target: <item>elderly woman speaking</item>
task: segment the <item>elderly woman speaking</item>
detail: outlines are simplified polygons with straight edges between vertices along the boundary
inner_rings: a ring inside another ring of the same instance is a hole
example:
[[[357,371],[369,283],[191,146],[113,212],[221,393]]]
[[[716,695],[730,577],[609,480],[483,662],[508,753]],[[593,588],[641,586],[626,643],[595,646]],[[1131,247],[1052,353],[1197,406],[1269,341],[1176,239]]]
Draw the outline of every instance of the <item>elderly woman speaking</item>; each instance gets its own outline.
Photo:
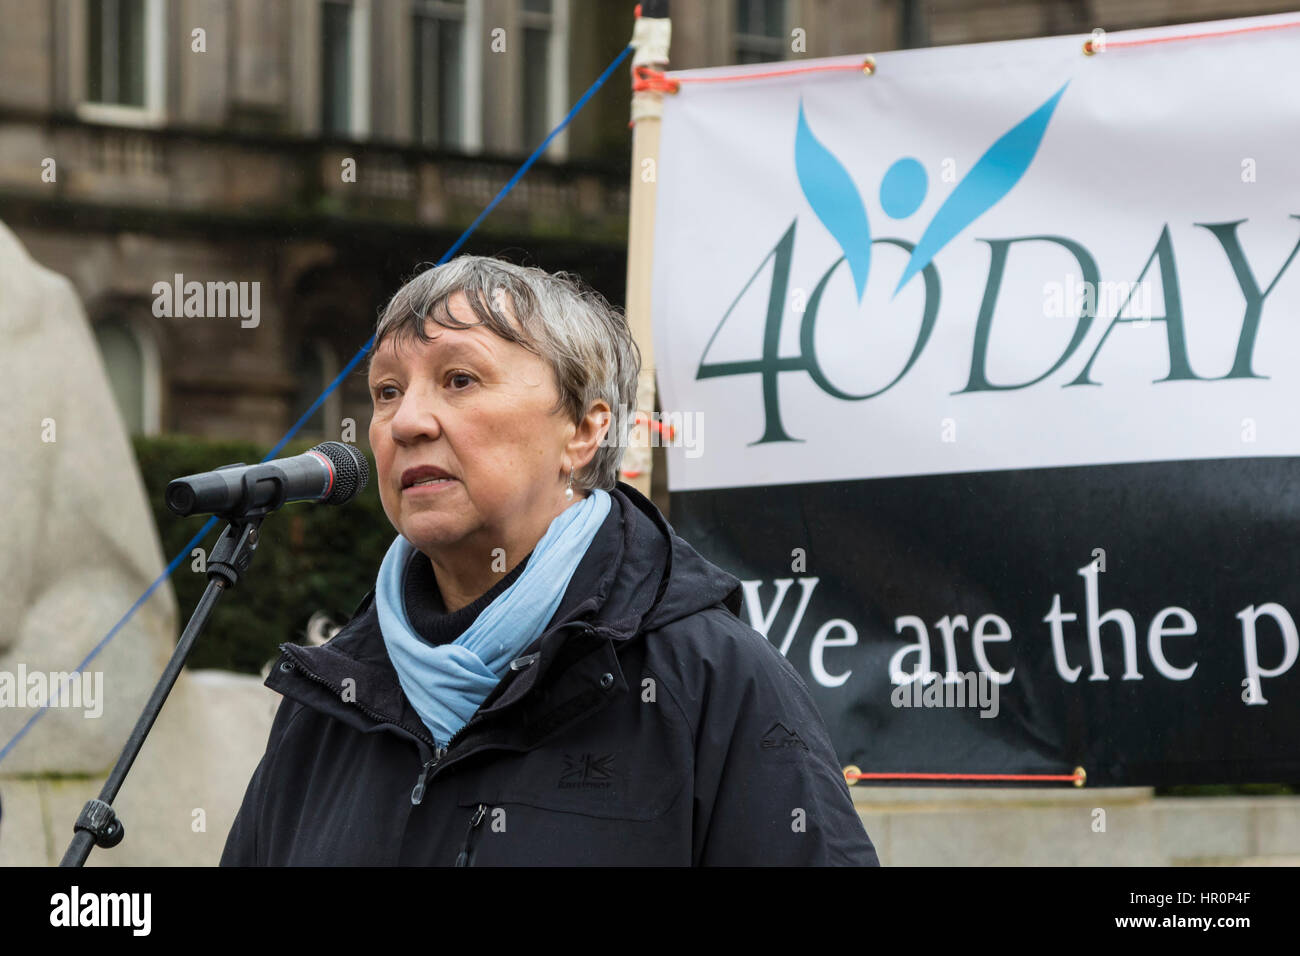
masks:
[[[346,626],[321,647],[286,644],[266,683],[285,697],[224,849],[222,865],[629,865],[878,864],[876,854],[851,799],[822,721],[798,673],[767,640],[739,619],[741,585],[677,536],[653,503],[617,478],[639,370],[639,355],[623,317],[573,278],[468,255],[419,274],[394,295],[378,322],[368,373],[373,412],[369,433],[383,508],[398,534],[378,568],[377,582]]]

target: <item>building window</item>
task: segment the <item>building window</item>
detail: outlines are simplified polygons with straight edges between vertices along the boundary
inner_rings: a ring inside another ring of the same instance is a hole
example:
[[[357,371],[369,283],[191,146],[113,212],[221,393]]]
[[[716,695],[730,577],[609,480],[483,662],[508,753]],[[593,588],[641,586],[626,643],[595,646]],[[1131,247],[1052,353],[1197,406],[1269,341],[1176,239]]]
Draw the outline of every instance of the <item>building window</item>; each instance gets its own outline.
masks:
[[[481,129],[478,121],[480,57],[478,47],[471,39],[481,35],[481,0],[413,0],[412,65],[413,139],[420,145],[476,151],[481,143]]]
[[[87,68],[87,100],[141,107],[145,106],[145,41],[144,0],[91,0],[88,7]]]
[[[735,0],[735,29],[734,38],[735,60],[738,64],[756,63],[784,59],[786,51],[786,0]]]
[[[524,148],[530,151],[539,146],[563,117],[567,92],[567,67],[568,0],[521,0],[520,23],[522,35],[522,104]],[[562,159],[566,149],[565,134],[560,133],[547,153],[553,159]]]
[[[161,121],[164,97],[164,41],[165,9],[164,0],[87,0],[85,11],[85,82],[83,102],[77,108],[82,117],[99,121],[133,123]]]
[[[115,316],[96,322],[94,332],[111,390],[123,421],[130,434],[156,434],[159,429],[159,404],[160,378],[158,354],[152,340],[124,318]]]
[[[323,134],[359,138],[368,133],[369,113],[369,8],[366,0],[325,0],[321,5],[321,129]]]
[[[296,386],[291,412],[293,424],[321,395],[338,374],[339,368],[332,349],[321,340],[301,342],[296,357],[294,371]],[[332,423],[331,429],[337,429],[341,418],[341,397],[337,388],[321,404],[297,432],[298,436],[327,437],[327,424]]]

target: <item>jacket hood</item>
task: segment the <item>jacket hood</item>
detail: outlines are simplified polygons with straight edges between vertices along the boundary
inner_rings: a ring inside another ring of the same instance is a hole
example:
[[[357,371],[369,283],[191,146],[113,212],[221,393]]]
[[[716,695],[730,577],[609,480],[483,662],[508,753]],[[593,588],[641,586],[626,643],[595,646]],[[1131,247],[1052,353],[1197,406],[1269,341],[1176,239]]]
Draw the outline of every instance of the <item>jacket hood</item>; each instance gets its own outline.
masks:
[[[618,518],[622,526],[622,567],[611,567],[606,577],[612,582],[609,597],[597,613],[600,619],[614,623],[613,628],[628,638],[640,631],[658,628],[720,603],[738,616],[741,603],[741,587],[738,579],[705,559],[687,542],[678,536],[658,508],[632,486],[619,481],[612,493]]]

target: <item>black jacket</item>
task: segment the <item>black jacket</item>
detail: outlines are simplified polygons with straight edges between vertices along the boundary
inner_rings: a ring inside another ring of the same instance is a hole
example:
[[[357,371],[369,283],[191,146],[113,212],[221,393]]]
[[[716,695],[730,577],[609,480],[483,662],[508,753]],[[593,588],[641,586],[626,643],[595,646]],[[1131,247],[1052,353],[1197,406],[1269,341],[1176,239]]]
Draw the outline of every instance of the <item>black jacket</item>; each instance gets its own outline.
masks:
[[[854,806],[822,720],[802,679],[775,647],[739,619],[740,582],[696,554],[643,495],[620,481],[608,516],[579,566],[545,634],[523,653],[442,754],[403,693],[382,641],[371,591],[347,626],[319,648],[287,644],[265,684],[285,697],[224,849],[221,865],[641,865],[878,864],[876,853]]]

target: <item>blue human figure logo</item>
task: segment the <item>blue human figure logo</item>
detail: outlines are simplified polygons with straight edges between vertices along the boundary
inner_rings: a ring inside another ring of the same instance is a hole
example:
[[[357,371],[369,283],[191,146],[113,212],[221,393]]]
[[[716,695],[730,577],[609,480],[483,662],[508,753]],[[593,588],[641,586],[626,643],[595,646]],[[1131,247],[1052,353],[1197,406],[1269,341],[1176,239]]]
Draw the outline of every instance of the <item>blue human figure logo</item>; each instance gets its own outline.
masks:
[[[1008,194],[1022,178],[1036,154],[1055,109],[1067,88],[1068,82],[1040,106],[996,140],[976,162],[936,212],[917,243],[895,289],[894,296],[959,233]],[[861,302],[870,268],[871,252],[871,230],[866,208],[848,171],[811,131],[800,101],[795,141],[795,166],[801,188],[814,212],[842,249]],[[890,165],[881,182],[878,199],[885,214],[895,219],[907,219],[919,209],[928,192],[928,179],[923,164],[913,157],[902,157]]]

